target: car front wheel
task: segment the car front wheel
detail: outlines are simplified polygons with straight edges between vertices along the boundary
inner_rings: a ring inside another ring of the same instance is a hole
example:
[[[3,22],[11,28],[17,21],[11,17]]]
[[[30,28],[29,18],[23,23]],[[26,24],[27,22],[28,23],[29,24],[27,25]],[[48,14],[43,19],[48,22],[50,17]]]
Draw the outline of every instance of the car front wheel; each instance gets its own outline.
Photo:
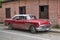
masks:
[[[30,27],[30,32],[32,33],[36,33],[36,28],[33,26]]]

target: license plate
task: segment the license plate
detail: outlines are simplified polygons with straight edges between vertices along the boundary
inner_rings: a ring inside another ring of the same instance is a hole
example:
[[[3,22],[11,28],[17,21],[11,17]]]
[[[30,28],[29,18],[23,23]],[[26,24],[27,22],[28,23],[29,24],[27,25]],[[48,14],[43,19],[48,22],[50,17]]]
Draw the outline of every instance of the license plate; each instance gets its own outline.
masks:
[[[42,28],[45,30],[49,30],[49,28]]]
[[[49,30],[49,28],[45,29],[48,30]]]

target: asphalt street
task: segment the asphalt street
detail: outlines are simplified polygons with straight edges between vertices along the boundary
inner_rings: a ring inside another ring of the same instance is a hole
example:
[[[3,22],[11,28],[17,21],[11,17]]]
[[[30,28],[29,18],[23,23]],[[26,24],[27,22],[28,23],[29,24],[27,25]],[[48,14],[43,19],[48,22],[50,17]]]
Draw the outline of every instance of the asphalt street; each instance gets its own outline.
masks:
[[[33,34],[28,31],[16,30],[8,30],[8,27],[6,26],[0,26],[0,40],[60,40],[60,33],[48,32],[39,32],[35,34]]]

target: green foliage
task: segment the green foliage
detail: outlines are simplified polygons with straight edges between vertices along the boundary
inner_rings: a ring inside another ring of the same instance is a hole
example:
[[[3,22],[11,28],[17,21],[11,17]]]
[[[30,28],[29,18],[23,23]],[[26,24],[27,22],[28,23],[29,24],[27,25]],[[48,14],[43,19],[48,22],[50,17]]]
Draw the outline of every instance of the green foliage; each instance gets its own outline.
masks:
[[[8,0],[0,0],[0,3],[6,1]]]
[[[2,2],[6,1],[8,0],[0,0],[0,9],[2,6]]]
[[[7,1],[5,0],[0,0],[0,2]]]

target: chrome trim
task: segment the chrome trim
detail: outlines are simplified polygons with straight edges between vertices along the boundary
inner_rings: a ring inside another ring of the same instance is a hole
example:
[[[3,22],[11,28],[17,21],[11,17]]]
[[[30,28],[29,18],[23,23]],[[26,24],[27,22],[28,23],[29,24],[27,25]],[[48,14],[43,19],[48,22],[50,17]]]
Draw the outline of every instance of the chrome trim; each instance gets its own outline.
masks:
[[[46,27],[46,25],[41,25],[37,28],[35,29],[38,31],[44,31],[49,30],[47,31],[51,30],[51,27]]]

